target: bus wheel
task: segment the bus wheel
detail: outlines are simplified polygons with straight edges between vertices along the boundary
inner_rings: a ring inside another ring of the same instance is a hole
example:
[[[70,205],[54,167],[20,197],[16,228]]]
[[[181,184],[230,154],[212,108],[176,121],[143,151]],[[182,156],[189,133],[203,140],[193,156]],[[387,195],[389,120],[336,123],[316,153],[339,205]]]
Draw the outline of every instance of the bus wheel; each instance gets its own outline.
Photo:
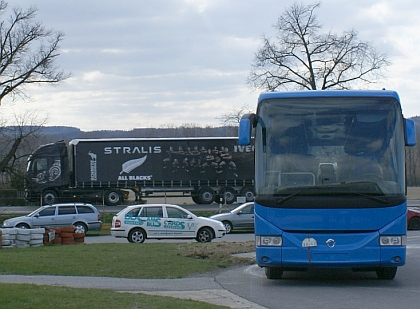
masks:
[[[213,189],[209,187],[204,187],[200,189],[199,194],[199,198],[200,204],[210,204],[214,201],[215,197],[215,193]]]
[[[394,279],[395,276],[397,271],[397,267],[378,267],[377,269],[376,267],[376,272],[378,279],[390,280]]]
[[[267,278],[270,279],[281,279],[283,274],[283,269],[278,267],[265,267],[265,273]]]

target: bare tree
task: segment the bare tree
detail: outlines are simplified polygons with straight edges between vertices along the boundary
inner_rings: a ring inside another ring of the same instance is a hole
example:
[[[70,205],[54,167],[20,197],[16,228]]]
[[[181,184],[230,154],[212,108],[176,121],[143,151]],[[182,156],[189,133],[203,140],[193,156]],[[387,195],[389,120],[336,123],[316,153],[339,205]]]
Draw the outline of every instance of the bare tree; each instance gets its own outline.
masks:
[[[237,127],[243,115],[247,113],[251,113],[252,111],[250,107],[246,104],[239,108],[234,108],[230,110],[224,114],[220,117],[216,117],[220,122],[222,126],[233,126]]]
[[[31,143],[31,137],[38,138],[38,134],[41,129],[46,123],[46,119],[39,121],[36,112],[32,111],[27,111],[19,115],[15,115],[13,125],[7,125],[6,121],[2,120],[2,125],[0,129],[0,139],[2,146],[0,153],[0,173],[4,173],[10,175],[12,175],[23,167],[17,165],[19,162],[26,162],[26,159],[35,147]],[[21,160],[25,157],[24,161]]]
[[[274,26],[279,32],[274,42],[264,36],[262,46],[256,54],[248,82],[251,86],[271,91],[278,89],[347,89],[358,82],[372,83],[382,76],[382,69],[390,64],[385,55],[378,53],[369,43],[360,41],[355,30],[346,31],[339,35],[329,32],[325,34],[320,34],[321,27],[314,12],[320,6],[319,2],[311,5],[295,4],[285,10]]]
[[[63,81],[71,75],[66,74],[55,65],[55,60],[59,55],[58,50],[59,44],[64,37],[63,33],[47,29],[39,22],[35,21],[37,10],[34,6],[26,10],[17,7],[12,9],[11,15],[6,19],[0,20],[0,103],[5,96],[10,95],[14,98],[17,96],[24,99],[28,97],[24,91],[25,85],[46,83],[53,84]],[[3,0],[0,0],[0,16],[5,15],[9,4]]]

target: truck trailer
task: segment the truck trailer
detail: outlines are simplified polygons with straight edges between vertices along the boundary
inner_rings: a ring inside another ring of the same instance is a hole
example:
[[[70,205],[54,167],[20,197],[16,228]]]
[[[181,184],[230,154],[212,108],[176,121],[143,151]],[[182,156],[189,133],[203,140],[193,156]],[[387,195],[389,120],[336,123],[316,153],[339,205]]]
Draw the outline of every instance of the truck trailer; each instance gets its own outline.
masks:
[[[110,206],[122,204],[127,197],[129,190],[135,192],[136,200],[141,201],[142,197],[160,193],[167,195],[183,193],[181,196],[190,196],[196,204],[208,204],[221,201],[228,204],[233,203],[240,195],[244,201],[254,201],[254,145],[239,146],[236,137],[212,137],[210,138],[124,138],[102,139],[74,139],[67,144],[63,141],[42,145],[33,152],[29,158],[25,180],[25,195],[27,200],[33,202],[40,201],[43,205],[70,200],[96,202],[101,201]]]

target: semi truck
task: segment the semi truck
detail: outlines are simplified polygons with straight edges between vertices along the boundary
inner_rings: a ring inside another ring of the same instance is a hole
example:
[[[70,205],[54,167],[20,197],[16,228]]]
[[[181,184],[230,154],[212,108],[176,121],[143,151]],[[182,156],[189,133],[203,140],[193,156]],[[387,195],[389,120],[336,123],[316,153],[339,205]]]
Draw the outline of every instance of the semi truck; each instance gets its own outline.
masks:
[[[134,192],[137,201],[141,201],[144,196],[152,197],[158,195],[173,196],[182,192],[181,196],[190,196],[196,204],[209,204],[215,201],[229,204],[241,197],[245,201],[254,201],[254,145],[238,146],[237,137],[210,137],[208,138],[124,138],[102,139],[74,139],[68,143],[61,141],[40,146],[30,155],[25,176],[25,198],[31,202],[39,202],[44,205],[69,200],[100,202],[110,206],[122,204],[130,191]]]

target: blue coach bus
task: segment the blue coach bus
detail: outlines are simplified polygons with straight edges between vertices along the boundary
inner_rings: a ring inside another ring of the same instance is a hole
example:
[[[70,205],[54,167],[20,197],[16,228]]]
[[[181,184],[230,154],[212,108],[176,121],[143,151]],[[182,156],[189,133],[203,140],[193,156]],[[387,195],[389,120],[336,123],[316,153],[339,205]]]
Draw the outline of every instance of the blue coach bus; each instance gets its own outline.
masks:
[[[253,128],[255,128],[255,228],[257,265],[264,268],[268,279],[280,279],[284,271],[314,268],[346,268],[375,271],[379,279],[394,279],[398,266],[405,265],[406,253],[406,215],[405,146],[414,146],[416,141],[414,121],[403,118],[398,94],[392,90],[372,91],[324,90],[318,91],[277,92],[262,93],[258,100],[257,113],[244,115],[239,125],[239,144],[246,145],[250,143]]]

